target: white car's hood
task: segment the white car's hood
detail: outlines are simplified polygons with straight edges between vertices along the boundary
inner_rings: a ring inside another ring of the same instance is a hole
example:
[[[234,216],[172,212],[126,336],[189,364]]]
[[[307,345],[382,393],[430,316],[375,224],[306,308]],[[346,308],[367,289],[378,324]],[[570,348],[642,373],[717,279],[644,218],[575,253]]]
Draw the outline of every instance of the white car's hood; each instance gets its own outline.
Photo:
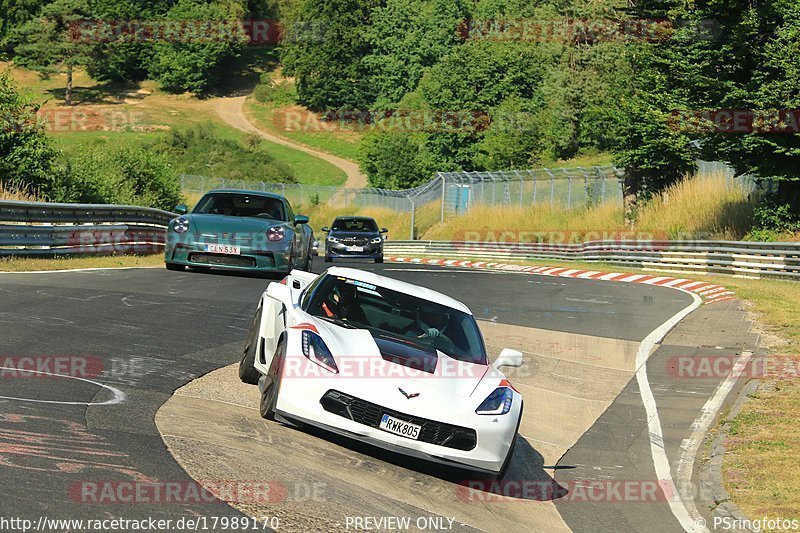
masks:
[[[324,320],[313,318],[313,322],[326,344],[333,354],[340,371],[339,378],[382,380],[386,387],[401,388],[413,385],[413,390],[407,390],[409,394],[420,393],[426,390],[434,391],[438,394],[446,393],[459,397],[467,397],[471,396],[491,366],[456,360],[439,351],[427,358],[410,360],[407,365],[387,359],[402,360],[390,355],[384,355],[369,330],[343,328]]]

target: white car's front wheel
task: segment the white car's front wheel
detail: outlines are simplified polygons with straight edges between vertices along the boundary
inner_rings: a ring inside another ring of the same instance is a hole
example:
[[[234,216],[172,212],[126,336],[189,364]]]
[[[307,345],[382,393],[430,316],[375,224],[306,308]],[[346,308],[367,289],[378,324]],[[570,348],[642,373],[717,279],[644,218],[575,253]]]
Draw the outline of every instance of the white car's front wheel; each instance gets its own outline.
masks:
[[[506,475],[509,469],[512,462],[517,440],[519,436],[518,432],[521,421],[524,408],[524,404],[520,409],[519,417],[511,446],[510,446],[505,460],[501,469],[498,473],[496,477],[497,480],[503,479]]]

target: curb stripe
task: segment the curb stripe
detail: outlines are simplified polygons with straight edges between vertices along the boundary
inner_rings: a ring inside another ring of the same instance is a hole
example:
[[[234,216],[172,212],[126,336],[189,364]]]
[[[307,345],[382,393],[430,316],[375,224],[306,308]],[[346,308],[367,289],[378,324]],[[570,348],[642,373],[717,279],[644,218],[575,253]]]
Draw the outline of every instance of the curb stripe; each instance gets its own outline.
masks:
[[[472,262],[468,260],[450,259],[428,259],[397,257],[386,257],[388,262],[450,266],[524,273],[532,275],[540,275],[581,279],[624,282],[625,283],[637,283],[670,288],[691,293],[702,297],[705,304],[716,303],[735,299],[734,293],[722,286],[701,281],[643,274],[618,273],[614,272],[610,273],[548,266],[531,266],[481,261]]]

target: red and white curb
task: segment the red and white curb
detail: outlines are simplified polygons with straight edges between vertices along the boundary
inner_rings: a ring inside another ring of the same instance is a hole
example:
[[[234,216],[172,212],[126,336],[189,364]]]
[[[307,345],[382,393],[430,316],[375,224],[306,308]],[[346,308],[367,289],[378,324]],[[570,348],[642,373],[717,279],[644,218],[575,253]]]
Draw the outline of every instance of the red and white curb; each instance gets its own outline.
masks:
[[[407,258],[403,257],[386,257],[387,261],[399,263],[408,263],[496,270],[525,273],[529,274],[572,278],[637,283],[674,288],[692,292],[703,298],[706,304],[716,303],[734,299],[734,293],[722,286],[700,281],[663,276],[655,276],[643,274],[613,273],[546,266],[529,266],[491,262],[460,260]]]

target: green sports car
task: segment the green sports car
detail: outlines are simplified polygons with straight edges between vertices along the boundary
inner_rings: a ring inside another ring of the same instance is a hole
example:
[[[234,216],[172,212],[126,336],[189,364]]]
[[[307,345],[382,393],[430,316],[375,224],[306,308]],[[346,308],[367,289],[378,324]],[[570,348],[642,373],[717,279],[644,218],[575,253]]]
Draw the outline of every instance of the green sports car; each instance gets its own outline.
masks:
[[[288,200],[282,196],[263,192],[240,190],[215,190],[206,193],[190,213],[185,205],[176,206],[176,211],[180,216],[170,221],[167,231],[165,254],[166,267],[170,270],[182,270],[188,266],[197,269],[218,268],[288,274],[293,269],[310,270],[312,261],[313,231],[308,225],[308,217],[294,214]]]

